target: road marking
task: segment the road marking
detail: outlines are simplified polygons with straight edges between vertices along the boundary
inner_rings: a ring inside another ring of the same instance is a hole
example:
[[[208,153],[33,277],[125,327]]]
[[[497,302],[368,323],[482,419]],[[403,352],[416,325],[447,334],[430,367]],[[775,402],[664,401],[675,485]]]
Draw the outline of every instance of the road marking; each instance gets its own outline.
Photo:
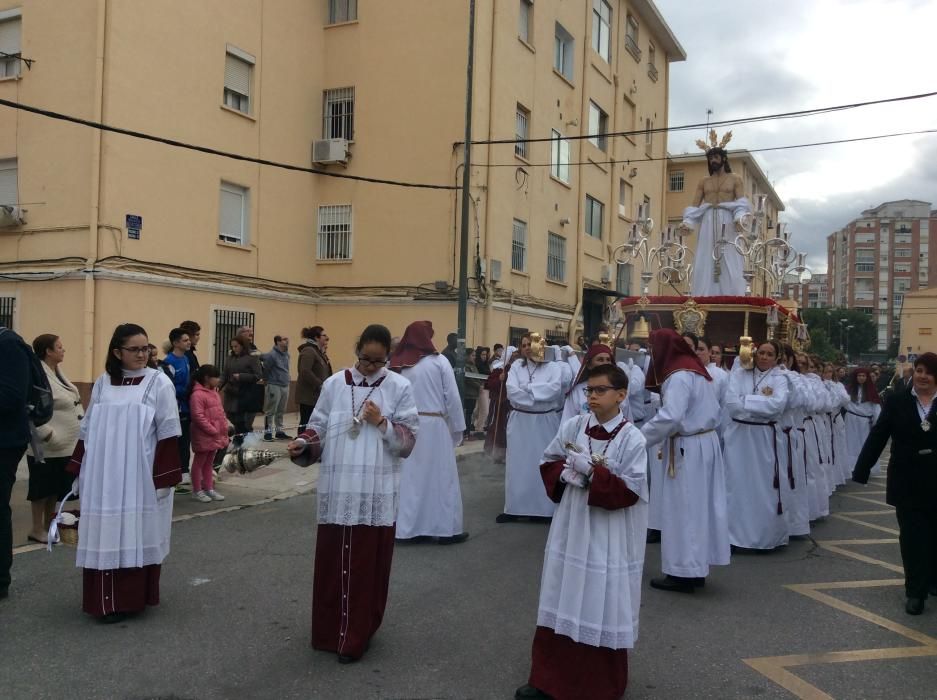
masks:
[[[830,517],[860,525],[891,534],[898,535],[899,531],[896,529],[870,523],[848,516],[844,514],[834,513]]]

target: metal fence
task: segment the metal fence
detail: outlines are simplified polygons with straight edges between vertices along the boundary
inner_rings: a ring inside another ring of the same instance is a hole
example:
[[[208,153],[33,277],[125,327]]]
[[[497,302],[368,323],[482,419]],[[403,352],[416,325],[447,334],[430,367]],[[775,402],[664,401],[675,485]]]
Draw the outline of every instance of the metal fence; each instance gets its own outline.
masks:
[[[229,310],[214,310],[214,335],[213,362],[216,367],[223,369],[229,354],[230,341],[237,335],[237,330],[243,326],[254,328],[255,316],[253,312]]]
[[[528,333],[528,328],[515,327],[511,326],[509,330],[509,345],[519,348],[522,337]]]
[[[14,324],[14,320],[16,301],[16,297],[0,297],[0,326],[6,327],[13,330]]]

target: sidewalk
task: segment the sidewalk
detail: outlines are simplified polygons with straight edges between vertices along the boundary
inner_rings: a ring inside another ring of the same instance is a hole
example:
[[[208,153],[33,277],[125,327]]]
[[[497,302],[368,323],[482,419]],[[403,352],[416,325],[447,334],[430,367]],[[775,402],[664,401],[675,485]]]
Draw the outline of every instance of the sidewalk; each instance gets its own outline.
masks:
[[[225,501],[206,504],[195,501],[190,493],[176,493],[174,500],[173,522],[210,515],[268,502],[280,500],[315,490],[319,472],[319,464],[306,468],[297,466],[284,456],[267,466],[245,475],[231,474],[222,469],[215,485],[217,490],[226,497]],[[46,546],[27,541],[27,536],[31,522],[30,503],[26,500],[28,476],[25,457],[19,466],[11,498],[13,526],[13,545],[15,553],[30,551]],[[473,440],[455,450],[458,458],[481,452],[483,447],[483,440]],[[271,443],[260,443],[259,448],[268,449],[285,453],[286,441],[278,441]],[[295,426],[298,421],[298,414],[288,414],[284,419],[287,426]],[[69,510],[77,510],[81,501],[73,501],[65,507]],[[255,425],[263,426],[262,415]],[[287,430],[293,435],[296,431]]]

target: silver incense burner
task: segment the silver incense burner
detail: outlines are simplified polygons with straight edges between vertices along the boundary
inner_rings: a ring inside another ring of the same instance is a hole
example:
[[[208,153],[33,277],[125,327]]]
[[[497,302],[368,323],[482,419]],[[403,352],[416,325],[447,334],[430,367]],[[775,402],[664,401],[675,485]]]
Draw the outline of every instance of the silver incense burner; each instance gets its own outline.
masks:
[[[247,448],[241,447],[226,454],[222,461],[222,466],[230,473],[246,474],[268,465],[285,454],[270,450]]]

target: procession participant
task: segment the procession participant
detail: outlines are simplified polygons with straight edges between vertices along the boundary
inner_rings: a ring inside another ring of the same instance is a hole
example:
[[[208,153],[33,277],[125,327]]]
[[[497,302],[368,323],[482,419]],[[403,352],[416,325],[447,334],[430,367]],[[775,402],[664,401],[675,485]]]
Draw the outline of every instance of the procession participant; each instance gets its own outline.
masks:
[[[832,491],[825,462],[825,454],[821,432],[821,416],[826,412],[830,399],[808,356],[801,352],[797,358],[810,400],[804,420],[805,436],[805,457],[811,488],[812,507],[810,516],[812,521],[829,515],[829,497]]]
[[[694,348],[700,360],[713,380],[714,385],[720,405],[723,405],[729,377],[728,373],[723,369],[713,360],[712,351],[714,347],[706,337],[699,337]]]
[[[791,345],[782,342],[778,366],[779,370],[788,382],[788,396],[785,409],[777,421],[779,458],[781,465],[780,492],[789,536],[801,537],[809,535],[811,499],[807,472],[803,425],[806,408],[810,403],[807,397],[808,391],[800,373],[795,353]]]
[[[573,382],[573,386],[567,393],[561,423],[565,423],[569,419],[588,412],[588,401],[583,391],[590,370],[598,366],[612,364],[613,360],[613,354],[611,348],[603,344],[596,344],[591,346],[583,359]]]
[[[147,367],[149,343],[145,329],[135,324],[117,325],[107,349],[106,371],[93,385],[89,406],[81,423],[79,440],[67,470],[77,477],[72,490],[82,498],[76,566],[83,568],[83,611],[108,623],[121,621],[129,614],[141,612],[148,605],[158,605],[161,565],[169,551],[173,501],[171,488],[182,480],[178,442],[181,431],[176,395],[172,380],[164,372]]]
[[[385,369],[392,337],[387,327],[374,324],[365,328],[356,345],[357,364],[326,379],[306,431],[286,446],[293,462],[307,467],[322,458],[317,490],[318,521],[314,572],[312,622],[312,648],[338,653],[338,663],[351,663],[361,658],[381,623],[386,605],[393,552],[401,460],[411,454],[420,421],[409,380]]]
[[[870,374],[868,368],[858,368],[853,371],[847,386],[850,402],[845,408],[846,413],[845,418],[847,444],[849,451],[849,460],[851,464],[855,464],[862,446],[867,438],[872,426],[878,418],[881,410],[879,395],[874,385],[869,379]],[[877,464],[873,473],[878,471]]]
[[[899,530],[899,541],[905,578],[906,612],[910,615],[921,615],[928,595],[937,596],[937,402],[933,401],[937,393],[937,353],[925,352],[913,362],[913,385],[910,390],[891,393],[859,454],[852,477],[854,481],[865,484],[887,443],[891,440],[891,452],[887,471],[886,502],[895,507]]]
[[[512,408],[507,426],[507,465],[505,477],[505,511],[496,517],[496,523],[515,522],[519,517],[550,518],[556,506],[544,493],[537,478],[537,470],[543,451],[555,435],[558,428],[566,392],[572,379],[568,365],[562,362],[544,362],[544,346],[537,333],[523,337],[519,351],[520,357],[508,372],[505,389]]]
[[[731,372],[726,397],[726,408],[731,417],[724,436],[730,519],[729,529],[731,545],[747,549],[770,550],[788,543],[788,529],[782,502],[782,480],[787,479],[790,486],[791,473],[782,473],[777,424],[786,409],[789,395],[789,382],[776,365],[783,351],[778,342],[773,340],[758,344],[754,367],[746,371],[738,361]]]
[[[712,363],[717,367],[727,371],[724,361],[722,345],[717,344],[710,344],[710,355]]]
[[[711,565],[728,565],[730,557],[727,522],[725,473],[722,452],[716,431],[720,418],[720,410],[711,378],[695,353],[675,331],[668,329],[652,331],[650,338],[652,361],[647,380],[648,387],[660,388],[661,406],[655,416],[645,423],[641,430],[649,444],[659,444],[663,468],[658,479],[660,485],[651,496],[651,509],[659,511],[663,578],[652,579],[651,586],[662,590],[692,593],[696,587],[703,586]]]
[[[731,137],[731,131],[726,134],[717,146],[715,131],[710,131],[710,145],[700,140],[696,142],[706,153],[709,176],[700,181],[693,198],[693,204],[684,211],[681,231],[686,236],[690,229],[698,229],[695,263],[692,276],[691,296],[740,296],[746,293],[746,284],[743,274],[743,261],[740,253],[733,245],[723,246],[718,266],[712,255],[716,243],[724,234],[726,239],[732,241],[743,229],[741,223],[744,217],[751,215],[751,206],[744,194],[744,182],[738,174],[732,173],[725,147]]]
[[[824,367],[823,379],[833,399],[832,404],[832,412],[828,415],[831,426],[831,454],[834,466],[842,480],[840,483],[845,483],[850,480],[852,466],[848,460],[849,451],[847,447],[844,414],[844,410],[850,399],[845,387],[842,383],[835,380],[835,366],[831,363],[827,363]]]
[[[505,388],[505,382],[510,365],[516,355],[517,347],[509,346],[502,357],[497,357],[490,365],[491,371],[484,385],[489,393],[489,425],[485,435],[484,452],[496,463],[504,464],[507,442],[507,424],[511,409]],[[495,346],[497,354],[499,346]]]
[[[465,423],[454,370],[446,358],[438,354],[432,341],[434,331],[430,321],[417,321],[408,326],[389,362],[391,369],[410,381],[420,420],[420,438],[410,455],[402,462],[399,492],[400,503],[396,523],[396,539],[401,540],[426,537],[438,538],[440,544],[451,544],[465,541],[469,534],[463,531],[463,507],[454,448],[462,442]]]
[[[515,692],[515,698],[619,699],[625,691],[628,678],[627,652],[637,641],[647,517],[646,453],[644,436],[625,417],[621,409],[626,399],[628,383],[627,375],[614,365],[604,364],[590,370],[585,388],[590,412],[565,421],[544,454],[540,470],[547,494],[558,506],[547,538],[529,682]]]

